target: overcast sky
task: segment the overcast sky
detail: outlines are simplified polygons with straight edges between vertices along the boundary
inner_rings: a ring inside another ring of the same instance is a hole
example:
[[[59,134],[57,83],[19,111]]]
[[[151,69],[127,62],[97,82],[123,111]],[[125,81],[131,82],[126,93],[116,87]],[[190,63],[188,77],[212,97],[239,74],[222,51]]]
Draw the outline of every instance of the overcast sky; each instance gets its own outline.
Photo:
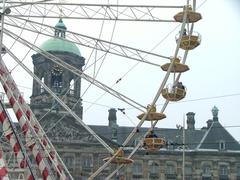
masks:
[[[196,113],[195,118],[196,121],[195,128],[201,128],[206,125],[206,121],[212,118],[211,110],[214,105],[219,108],[219,120],[223,126],[235,126],[227,128],[236,139],[240,141],[240,114],[238,110],[240,106],[240,96],[239,73],[240,62],[239,47],[240,37],[239,33],[240,25],[240,1],[236,0],[204,0],[196,2],[198,7],[202,2],[203,4],[197,11],[202,14],[203,19],[195,24],[194,30],[200,33],[202,37],[202,42],[200,46],[189,52],[186,63],[191,70],[182,75],[180,80],[187,86],[187,97],[178,103],[170,103],[165,112],[168,117],[157,124],[158,127],[167,128],[175,128],[177,124],[182,124],[184,115],[188,112],[192,112]],[[158,44],[158,46],[152,52],[168,56],[173,56],[176,49],[175,36],[180,29],[179,23],[121,22],[110,22],[79,20],[77,21],[65,20],[64,21],[69,30],[108,40],[119,43],[149,51]],[[118,57],[111,55],[107,55],[106,59],[98,62],[97,67],[101,67],[97,79],[111,87],[119,78],[123,78],[117,85],[113,86],[115,90],[119,91],[145,106],[152,101],[162,81],[165,74],[160,68],[145,64],[141,64],[136,65],[136,61]],[[91,86],[83,97],[84,115],[83,121],[88,124],[97,124],[108,125],[108,109],[112,107],[115,108],[126,108],[126,116],[117,111],[118,119],[118,124],[122,126],[135,126],[138,122],[136,117],[140,112],[123,103],[93,86]],[[20,86],[31,87],[32,82],[31,78],[22,69],[18,67],[12,73],[16,81]],[[94,57],[90,57],[91,50],[83,47],[79,46],[82,55],[88,60],[94,61]],[[23,57],[20,46],[16,43],[13,48],[17,54]],[[31,95],[31,89],[24,88],[20,87],[26,98]],[[31,69],[31,55],[35,52],[31,52],[24,61]],[[164,100],[161,96],[156,104],[159,111],[161,108]],[[41,37],[37,40],[35,44],[40,45],[49,37]],[[169,61],[159,58],[151,61],[162,64]],[[82,93],[84,93],[89,84],[83,81]],[[93,67],[85,71],[92,76],[93,71]],[[170,76],[167,85],[173,82],[173,76]],[[91,106],[89,102],[94,102],[100,105]],[[94,52],[94,56],[100,56],[101,52]],[[51,25],[55,25],[56,19],[51,21]],[[10,69],[15,66],[9,62]],[[148,127],[150,125],[144,122],[144,126]],[[179,56],[184,55],[181,49]],[[26,82],[21,81],[27,77]],[[28,38],[23,32],[23,37]]]

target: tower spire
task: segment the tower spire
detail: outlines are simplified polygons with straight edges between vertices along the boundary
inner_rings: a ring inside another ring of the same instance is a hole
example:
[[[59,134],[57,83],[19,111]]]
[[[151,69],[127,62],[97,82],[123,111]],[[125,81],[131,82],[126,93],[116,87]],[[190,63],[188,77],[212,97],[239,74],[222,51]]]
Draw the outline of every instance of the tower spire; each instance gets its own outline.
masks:
[[[64,23],[63,22],[62,18],[60,18],[58,22],[55,26],[55,37],[65,38],[65,33],[67,29]]]

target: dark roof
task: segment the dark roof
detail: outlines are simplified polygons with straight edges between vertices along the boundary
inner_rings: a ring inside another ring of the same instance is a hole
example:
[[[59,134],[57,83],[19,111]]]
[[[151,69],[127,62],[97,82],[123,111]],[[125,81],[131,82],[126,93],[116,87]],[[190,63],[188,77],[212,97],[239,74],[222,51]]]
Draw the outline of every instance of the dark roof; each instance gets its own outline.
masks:
[[[240,146],[239,144],[225,128],[217,121],[213,121],[212,125],[210,127],[207,131],[203,138],[198,147],[198,149],[216,149],[218,150],[220,146],[220,142],[223,142],[225,145],[225,150],[240,150]]]
[[[214,120],[209,128],[202,128],[201,130],[189,129],[185,129],[185,142],[187,149],[195,150],[206,149],[215,150],[219,150],[220,141],[225,144],[224,150],[236,150],[240,151],[240,145],[224,127],[220,123],[218,120]],[[166,141],[174,146],[174,148],[181,148],[183,141],[183,133],[182,129],[159,128],[155,128],[154,133],[159,137],[165,138]],[[130,127],[118,126],[117,129],[117,143],[122,144],[130,133],[131,133],[134,127]],[[92,129],[98,134],[108,139],[112,139],[112,134],[110,126],[91,126]],[[142,139],[149,128],[141,127],[128,144],[128,146],[136,146],[135,141]]]
[[[231,135],[220,123],[219,121],[213,121],[210,127],[201,130],[189,129],[185,129],[185,140],[186,148],[192,150],[219,150],[220,141],[221,142],[225,143],[225,150],[240,151],[240,145]],[[62,122],[57,125],[55,131],[53,129],[49,132],[53,133],[51,137],[56,137],[61,138],[61,133],[63,137],[64,136],[68,135],[69,141],[78,140],[75,142],[86,142],[82,137],[90,137],[90,134],[78,123],[69,119],[66,123]],[[115,143],[112,139],[112,131],[109,126],[95,125],[90,126],[108,145],[117,147],[121,145],[132,131],[135,127],[117,126],[117,140]],[[183,141],[183,133],[182,129],[164,128],[155,128],[154,133],[159,137],[163,138],[171,145],[173,145],[173,148],[181,148]],[[130,141],[127,146],[135,146],[137,142],[144,137],[149,128],[145,127],[141,127],[138,131]],[[97,140],[92,140],[92,143],[97,143]],[[86,139],[88,143],[90,143],[88,139]],[[49,126],[49,119],[48,124]]]
[[[173,143],[173,145],[177,146],[181,146],[183,141],[183,134],[182,129],[177,129],[159,128],[155,128],[154,130],[155,134],[159,137],[165,138],[169,143]],[[185,143],[189,149],[194,149],[197,147],[198,143],[195,142],[200,142],[204,135],[206,131],[202,130],[186,130],[185,133]],[[120,126],[117,130],[117,143],[122,144],[127,137],[134,128],[135,127],[129,127]],[[96,133],[109,139],[111,139],[111,130],[109,126],[92,126],[94,125],[90,126]],[[128,145],[130,146],[134,145],[135,140],[137,140],[144,137],[144,135],[147,131],[150,128],[142,127],[141,126],[138,133],[136,133]]]

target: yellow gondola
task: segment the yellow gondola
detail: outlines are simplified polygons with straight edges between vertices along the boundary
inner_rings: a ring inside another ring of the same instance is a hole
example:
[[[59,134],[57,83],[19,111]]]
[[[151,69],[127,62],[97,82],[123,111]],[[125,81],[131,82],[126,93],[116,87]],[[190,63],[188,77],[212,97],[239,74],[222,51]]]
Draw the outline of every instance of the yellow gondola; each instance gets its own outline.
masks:
[[[147,150],[148,151],[156,151],[163,147],[165,144],[166,146],[166,142],[163,138],[155,137],[145,137],[143,145],[143,148]]]
[[[186,22],[189,23],[194,23],[200,20],[201,18],[202,20],[202,18],[201,14],[192,10],[191,6],[186,6],[185,8],[184,6],[184,11],[182,12],[177,13],[174,17],[174,18],[176,22],[181,22],[182,24],[185,11],[187,13],[187,17]]]
[[[162,113],[157,112],[153,113],[155,112],[149,112],[149,113],[145,119],[146,121],[150,121],[161,120],[167,117],[166,116],[166,115]],[[143,113],[139,115],[136,117],[141,120],[145,114],[146,113]]]
[[[145,119],[147,121],[151,121],[160,120],[166,118],[166,115],[162,113],[156,112],[156,105],[153,105],[150,110],[148,114]],[[145,114],[146,113],[143,113],[137,116],[139,120],[140,119],[141,120]],[[150,105],[148,105],[147,108],[148,110],[150,107]]]
[[[126,157],[124,157],[124,151],[122,150],[118,151],[120,150],[115,151],[117,152],[117,154],[115,158],[112,158],[114,159],[110,162],[113,164],[128,164],[133,163],[133,160]],[[103,161],[107,161],[112,157],[106,157],[108,158],[104,158]]]
[[[174,87],[172,88],[164,88],[162,91],[162,96],[169,101],[178,101],[184,98],[186,94],[186,90],[184,88]]]
[[[191,35],[183,35],[181,40],[180,43],[180,48],[186,50],[191,50],[195,48],[200,45],[201,41],[201,37],[200,34],[199,34],[195,32],[196,33],[194,33]],[[178,38],[176,38],[176,42],[178,42]]]
[[[173,65],[170,71],[171,72],[181,73],[189,70],[189,67],[187,65],[180,63],[180,59],[178,58],[176,58],[172,61],[174,61],[173,64]],[[168,71],[168,69],[171,63],[167,63],[161,66],[161,67],[163,71]]]

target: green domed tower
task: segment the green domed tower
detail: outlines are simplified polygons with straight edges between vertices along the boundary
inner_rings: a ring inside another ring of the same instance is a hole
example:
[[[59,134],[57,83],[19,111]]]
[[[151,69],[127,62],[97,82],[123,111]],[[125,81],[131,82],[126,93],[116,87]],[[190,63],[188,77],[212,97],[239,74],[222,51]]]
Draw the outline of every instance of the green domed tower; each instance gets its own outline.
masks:
[[[81,89],[81,79],[74,74],[68,70],[61,67],[45,57],[40,53],[32,55],[32,58],[34,66],[34,74],[40,79],[54,92],[71,108],[75,111],[74,112],[82,118],[82,100],[80,99]],[[81,70],[85,63],[85,59],[81,55],[79,48],[73,43],[65,39],[66,27],[61,18],[55,27],[54,37],[44,42],[40,47],[41,50],[50,53],[59,58],[63,60],[73,66]],[[60,114],[67,113],[52,97],[49,93],[45,91],[43,87],[34,80],[33,81],[33,86],[31,100],[31,106],[36,116],[40,116],[49,111],[54,112]]]
[[[48,52],[62,52],[71,53],[80,57],[81,57],[80,51],[79,49],[74,43],[67,41],[63,40],[65,39],[65,32],[67,28],[66,27],[61,18],[57,24],[56,23],[55,29],[55,33],[54,35],[55,37],[48,40],[41,45],[40,48],[41,49]]]

